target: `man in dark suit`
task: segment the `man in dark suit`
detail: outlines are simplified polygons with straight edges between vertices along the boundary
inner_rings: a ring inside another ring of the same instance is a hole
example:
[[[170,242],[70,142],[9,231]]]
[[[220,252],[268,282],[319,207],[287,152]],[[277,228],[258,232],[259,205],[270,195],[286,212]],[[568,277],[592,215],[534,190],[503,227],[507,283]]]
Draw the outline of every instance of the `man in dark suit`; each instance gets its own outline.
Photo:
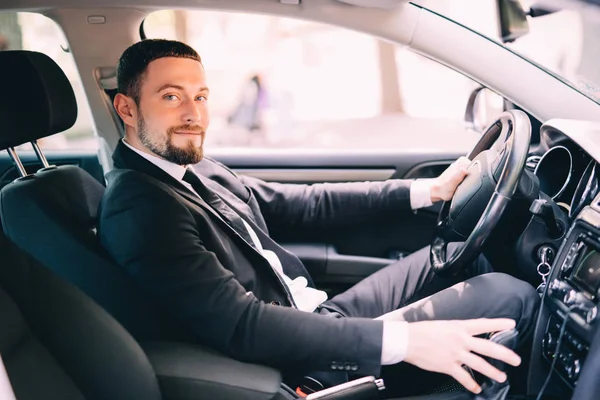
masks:
[[[371,183],[327,184],[307,186],[271,183],[237,175],[218,162],[203,157],[203,141],[209,121],[207,106],[209,93],[201,60],[197,53],[184,43],[162,40],[146,40],[129,47],[118,61],[118,93],[113,104],[126,126],[126,135],[113,154],[115,169],[107,175],[108,186],[101,205],[99,228],[101,241],[115,260],[144,288],[161,301],[205,343],[237,359],[304,371],[341,371],[356,375],[380,375],[381,366],[407,362],[423,369],[452,375],[470,391],[477,392],[481,389],[462,366],[467,365],[492,379],[503,381],[506,375],[493,367],[480,356],[492,357],[516,366],[521,359],[509,349],[475,336],[516,327],[524,338],[530,333],[539,298],[531,286],[507,275],[492,273],[488,262],[480,256],[463,276],[448,280],[433,275],[426,248],[374,274],[347,291],[327,301],[327,294],[315,288],[301,261],[269,238],[268,226],[275,221],[293,230],[302,227],[341,226],[349,220],[367,222],[372,218],[400,215],[403,211],[450,198],[465,175],[465,160],[458,161],[436,180],[420,182],[401,180]],[[423,298],[427,292],[443,290],[431,297]]]

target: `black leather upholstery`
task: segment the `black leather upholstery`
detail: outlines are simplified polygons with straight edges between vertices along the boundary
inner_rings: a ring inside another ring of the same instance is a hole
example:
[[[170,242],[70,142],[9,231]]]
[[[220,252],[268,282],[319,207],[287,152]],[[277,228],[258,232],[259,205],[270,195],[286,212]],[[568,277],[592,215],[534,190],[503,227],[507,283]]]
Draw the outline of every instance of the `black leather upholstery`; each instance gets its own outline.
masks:
[[[58,275],[81,289],[114,317],[139,340],[180,340],[187,337],[184,331],[141,291],[118,265],[113,262],[101,246],[94,232],[97,208],[104,190],[103,186],[84,170],[74,166],[63,166],[46,170],[8,184],[0,192],[0,211],[6,236],[12,241]]]
[[[162,343],[149,343],[142,345],[155,369],[165,397],[183,400],[197,400],[200,392],[205,399],[238,399],[251,400],[272,399],[277,393],[280,386],[281,377],[279,373],[271,368],[245,363],[224,357],[216,352],[186,344]]]
[[[73,90],[66,76],[55,62],[44,54],[30,51],[1,51],[0,56],[0,86],[4,95],[0,96],[0,148],[4,149],[22,144],[61,132],[71,127],[75,123],[77,115],[77,105]]]
[[[51,272],[7,242],[0,246],[1,265],[0,271],[0,351],[16,395],[19,400],[77,400],[81,399],[114,400],[158,400],[162,398],[157,380],[152,367],[141,348],[119,324],[78,290],[56,278]]]

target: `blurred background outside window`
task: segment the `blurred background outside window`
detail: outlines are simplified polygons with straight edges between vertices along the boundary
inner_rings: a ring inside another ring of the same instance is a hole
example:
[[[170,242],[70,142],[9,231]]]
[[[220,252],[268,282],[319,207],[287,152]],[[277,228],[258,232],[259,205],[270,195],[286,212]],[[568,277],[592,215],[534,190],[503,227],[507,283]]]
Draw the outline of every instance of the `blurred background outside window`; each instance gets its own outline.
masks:
[[[249,147],[376,150],[402,147],[466,151],[478,136],[465,130],[463,119],[468,97],[477,84],[455,71],[401,47],[358,32],[323,24],[277,17],[225,12],[165,10],[153,13],[146,18],[143,27],[147,38],[163,38],[180,40],[194,47],[203,59],[211,94],[209,101],[211,124],[206,141],[207,147]]]
[[[211,92],[210,101],[211,123],[206,142],[207,147],[225,147],[247,152],[249,148],[355,150],[372,151],[397,148],[467,151],[477,138],[477,134],[464,128],[464,113],[468,97],[478,84],[459,73],[404,48],[364,34],[329,25],[278,17],[239,13],[208,11],[164,10],[151,13],[142,24],[146,37],[176,39],[186,42],[197,50],[203,59]],[[600,32],[597,24],[588,23],[585,14],[573,9],[530,20],[530,34],[507,45],[580,86],[593,86],[593,82],[599,82]],[[37,50],[46,53],[62,67],[74,87],[79,107],[79,116],[74,128],[43,141],[45,147],[65,149],[96,148],[95,129],[78,72],[61,29],[51,20],[36,13],[0,14],[0,48]],[[498,41],[498,26],[495,0],[447,0],[427,3],[435,11]],[[488,96],[484,101],[487,114],[493,117],[502,111],[502,101],[496,96]],[[523,0],[525,8],[532,2]]]

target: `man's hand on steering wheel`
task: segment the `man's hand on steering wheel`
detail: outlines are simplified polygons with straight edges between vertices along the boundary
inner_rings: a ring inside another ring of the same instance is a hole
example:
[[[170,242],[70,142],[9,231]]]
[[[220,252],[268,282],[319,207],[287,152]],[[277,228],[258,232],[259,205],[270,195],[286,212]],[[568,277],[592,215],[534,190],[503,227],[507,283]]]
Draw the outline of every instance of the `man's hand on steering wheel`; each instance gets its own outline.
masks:
[[[434,179],[431,185],[431,199],[432,203],[440,201],[447,201],[451,200],[457,188],[467,175],[467,170],[471,162],[467,157],[461,157],[453,163],[438,177]]]
[[[443,201],[430,248],[430,259],[433,271],[439,274],[453,275],[462,271],[481,251],[484,244],[500,220],[523,179],[521,186],[531,192],[535,192],[536,181],[524,172],[531,141],[531,122],[524,112],[516,110],[504,111],[483,133],[467,157],[472,160],[466,178],[463,182],[447,186],[453,188],[452,195],[446,192],[443,197],[435,192]],[[461,242],[461,246],[451,254],[446,253],[448,242]],[[445,171],[438,179],[444,177]]]

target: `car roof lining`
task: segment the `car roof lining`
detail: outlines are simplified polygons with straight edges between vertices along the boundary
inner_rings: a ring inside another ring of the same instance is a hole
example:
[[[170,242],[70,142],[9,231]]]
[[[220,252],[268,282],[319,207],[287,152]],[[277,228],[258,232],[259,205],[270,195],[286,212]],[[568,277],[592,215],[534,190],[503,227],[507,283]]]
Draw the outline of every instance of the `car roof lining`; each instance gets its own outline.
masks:
[[[158,8],[162,9],[177,8],[201,9],[206,8],[210,9],[223,7],[227,9],[232,8],[243,8],[248,5],[247,1],[241,0],[179,0],[175,2],[164,0],[127,0],[123,1],[117,0],[54,0],[50,2],[46,0],[3,0],[0,4],[0,12],[14,12],[18,11],[45,12],[53,9],[76,8],[97,8],[118,7],[148,9]],[[294,1],[286,0],[269,0],[270,3],[279,3],[291,7],[298,7],[342,3],[346,5],[371,9],[392,9],[409,2],[411,0],[298,0]]]

